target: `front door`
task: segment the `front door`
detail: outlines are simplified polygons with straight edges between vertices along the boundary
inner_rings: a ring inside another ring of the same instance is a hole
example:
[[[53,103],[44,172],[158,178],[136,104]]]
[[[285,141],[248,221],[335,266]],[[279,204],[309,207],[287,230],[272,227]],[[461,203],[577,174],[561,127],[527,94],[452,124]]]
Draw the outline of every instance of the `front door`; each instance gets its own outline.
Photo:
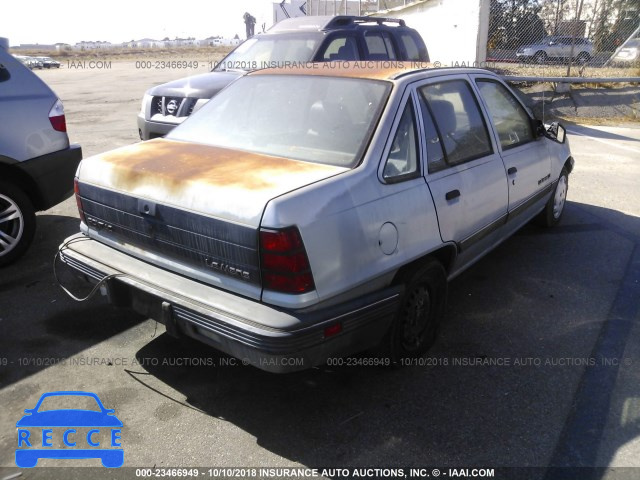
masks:
[[[454,241],[463,252],[506,222],[508,199],[508,189],[504,166],[488,128],[488,124],[467,75],[450,76],[445,80],[433,80],[419,86],[417,92],[420,99],[427,156],[428,173],[426,177],[436,207],[441,236],[444,242]]]
[[[484,77],[480,75],[473,75],[473,79],[487,110],[492,118],[493,134],[497,141],[498,147],[506,169],[509,189],[509,214],[522,210],[529,204],[534,202],[547,193],[552,184],[551,175],[551,161],[547,143],[544,139],[533,132],[531,118],[524,107],[508,88],[496,79]]]

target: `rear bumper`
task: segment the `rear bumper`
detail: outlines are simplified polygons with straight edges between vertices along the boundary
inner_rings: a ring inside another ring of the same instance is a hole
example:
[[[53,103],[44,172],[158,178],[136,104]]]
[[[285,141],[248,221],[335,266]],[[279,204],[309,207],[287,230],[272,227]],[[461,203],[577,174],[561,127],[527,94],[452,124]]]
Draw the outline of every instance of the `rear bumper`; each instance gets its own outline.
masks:
[[[16,166],[25,172],[34,182],[38,191],[37,210],[46,210],[70,197],[73,192],[73,181],[78,166],[82,158],[82,151],[80,145],[72,145],[68,148],[38,157],[16,164]]]
[[[134,258],[80,234],[69,239],[83,239],[71,243],[60,251],[61,261],[93,284],[110,274],[125,274],[107,282],[107,293],[111,302],[117,305],[131,307],[138,312],[165,324],[168,333],[175,335],[187,335],[210,345],[217,349],[265,371],[281,373],[306,369],[326,362],[328,358],[344,356],[362,351],[378,345],[391,324],[402,295],[402,287],[393,287],[344,303],[328,307],[294,311],[278,309],[186,278]],[[329,337],[325,337],[325,328],[340,323],[341,332]]]

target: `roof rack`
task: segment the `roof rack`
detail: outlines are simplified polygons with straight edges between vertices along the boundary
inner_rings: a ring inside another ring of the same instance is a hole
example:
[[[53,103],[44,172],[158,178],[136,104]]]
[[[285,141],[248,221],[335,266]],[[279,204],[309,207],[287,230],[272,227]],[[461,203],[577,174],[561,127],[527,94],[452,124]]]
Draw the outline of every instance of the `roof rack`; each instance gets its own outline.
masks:
[[[405,20],[401,19],[382,17],[360,16],[334,16],[323,28],[323,30],[328,30],[334,28],[367,23],[375,23],[382,26],[385,23],[393,23],[398,24],[401,28],[406,26]]]

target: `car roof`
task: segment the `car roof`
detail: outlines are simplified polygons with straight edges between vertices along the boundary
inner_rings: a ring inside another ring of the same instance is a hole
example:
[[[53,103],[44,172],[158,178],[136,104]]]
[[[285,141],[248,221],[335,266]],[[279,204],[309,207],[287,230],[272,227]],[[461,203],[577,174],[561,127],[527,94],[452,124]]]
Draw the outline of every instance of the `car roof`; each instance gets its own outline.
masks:
[[[420,74],[429,77],[434,76],[471,73],[479,73],[493,76],[497,76],[490,71],[478,68],[448,68],[434,67],[432,63],[420,62],[400,62],[390,61],[376,62],[368,61],[352,62],[329,62],[303,63],[285,68],[270,68],[258,70],[248,73],[247,76],[264,75],[290,75],[313,76],[342,77],[377,80],[396,81],[402,78],[410,78]]]
[[[283,33],[310,31],[324,32],[336,30],[354,30],[363,27],[371,28],[396,26],[394,27],[406,27],[405,21],[400,19],[377,17],[351,16],[340,15],[336,16],[308,16],[285,19],[277,23],[266,32],[266,34]]]

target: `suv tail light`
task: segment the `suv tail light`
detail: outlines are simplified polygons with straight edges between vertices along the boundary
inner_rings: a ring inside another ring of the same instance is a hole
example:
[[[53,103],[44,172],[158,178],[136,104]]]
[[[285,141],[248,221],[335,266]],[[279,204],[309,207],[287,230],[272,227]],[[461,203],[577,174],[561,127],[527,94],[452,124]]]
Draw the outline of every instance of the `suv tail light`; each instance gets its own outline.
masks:
[[[81,221],[86,224],[86,220],[83,208],[79,190],[79,183],[77,178],[74,178],[74,192],[77,205]]]
[[[295,226],[281,230],[260,229],[261,263],[263,286],[267,289],[285,293],[299,294],[309,292],[315,288],[308,258],[299,231]]]
[[[49,119],[54,130],[61,132],[67,132],[63,103],[58,99],[51,109],[49,113]]]

